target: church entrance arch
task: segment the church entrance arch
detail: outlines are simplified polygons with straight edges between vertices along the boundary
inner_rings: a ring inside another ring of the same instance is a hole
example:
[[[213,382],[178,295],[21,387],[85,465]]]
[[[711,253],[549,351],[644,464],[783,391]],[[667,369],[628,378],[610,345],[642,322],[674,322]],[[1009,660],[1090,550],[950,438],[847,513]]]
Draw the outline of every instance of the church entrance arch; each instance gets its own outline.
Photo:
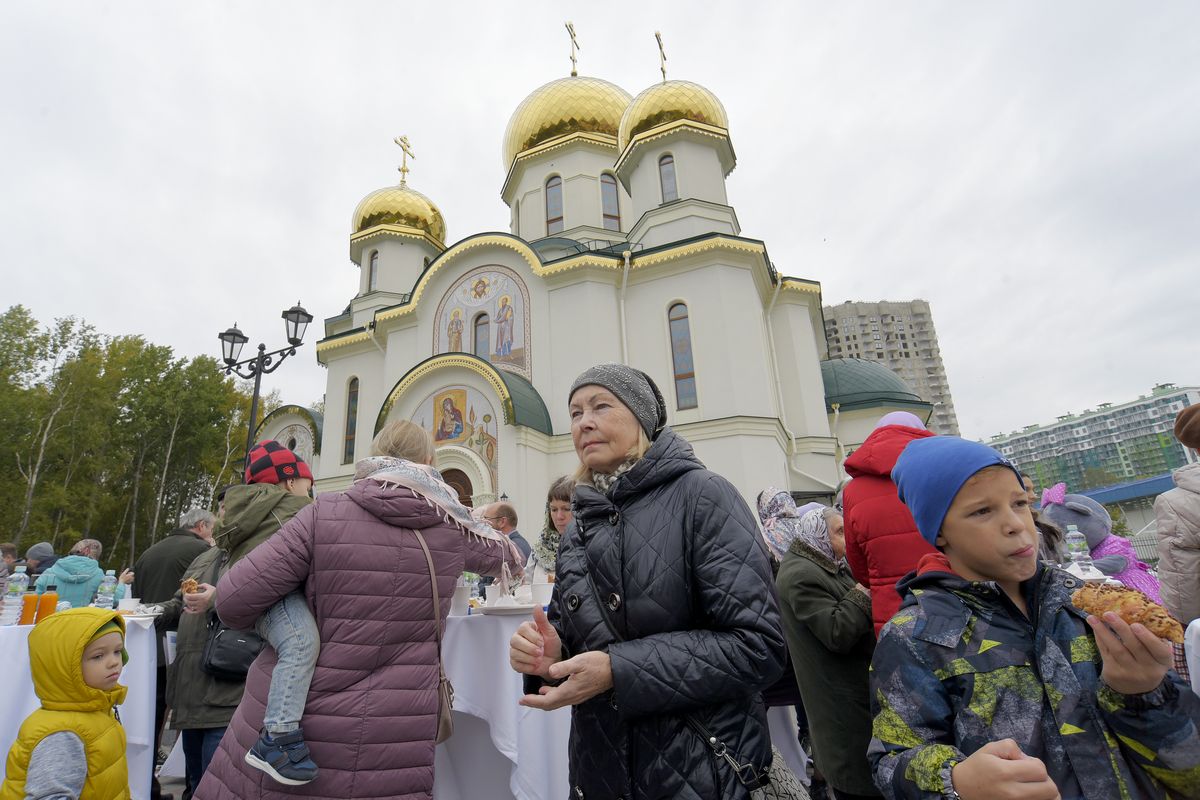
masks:
[[[437,447],[435,454],[435,466],[442,474],[447,483],[458,492],[460,500],[467,506],[476,507],[495,501],[496,497],[491,476],[492,471],[479,455],[469,448],[455,445]]]
[[[464,505],[468,507],[473,507],[473,501],[472,499],[473,491],[471,482],[468,476],[462,470],[453,468],[443,471],[443,477],[446,483],[456,491],[459,501]]]

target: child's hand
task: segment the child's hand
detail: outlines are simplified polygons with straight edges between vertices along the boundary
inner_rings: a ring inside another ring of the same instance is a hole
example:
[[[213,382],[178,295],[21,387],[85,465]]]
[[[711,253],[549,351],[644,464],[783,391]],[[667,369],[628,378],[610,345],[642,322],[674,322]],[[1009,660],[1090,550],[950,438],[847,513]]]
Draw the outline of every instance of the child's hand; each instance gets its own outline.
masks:
[[[1140,694],[1152,691],[1159,686],[1173,662],[1173,650],[1170,643],[1157,637],[1140,624],[1129,625],[1114,612],[1105,612],[1102,620],[1094,615],[1089,616],[1087,621],[1094,631],[1094,637],[1103,662],[1101,680],[1116,693],[1128,695]]]
[[[1060,794],[1048,775],[1044,763],[1039,759],[1026,756],[1012,738],[988,743],[952,768],[952,780],[954,788],[963,800],[1060,800]]]

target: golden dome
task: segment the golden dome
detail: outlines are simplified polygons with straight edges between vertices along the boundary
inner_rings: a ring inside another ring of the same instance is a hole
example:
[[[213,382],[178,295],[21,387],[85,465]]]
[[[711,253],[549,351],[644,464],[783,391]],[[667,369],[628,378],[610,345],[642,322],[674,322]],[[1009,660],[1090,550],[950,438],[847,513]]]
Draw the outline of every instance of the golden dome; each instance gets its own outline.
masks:
[[[401,225],[423,230],[439,243],[445,243],[446,225],[441,212],[429,198],[403,184],[380,189],[369,194],[358,204],[353,216],[353,233],[357,234],[375,226],[385,224]]]
[[[653,85],[638,95],[626,109],[620,122],[618,148],[623,152],[633,137],[642,132],[662,124],[682,119],[692,120],[728,130],[728,120],[724,107],[716,96],[710,90],[693,82],[673,80]]]
[[[618,86],[597,78],[573,76],[549,82],[532,92],[517,108],[510,119],[504,138],[504,152],[505,166],[509,167],[518,154],[536,145],[555,137],[576,132],[594,132],[617,136],[623,113],[631,100],[631,96]]]

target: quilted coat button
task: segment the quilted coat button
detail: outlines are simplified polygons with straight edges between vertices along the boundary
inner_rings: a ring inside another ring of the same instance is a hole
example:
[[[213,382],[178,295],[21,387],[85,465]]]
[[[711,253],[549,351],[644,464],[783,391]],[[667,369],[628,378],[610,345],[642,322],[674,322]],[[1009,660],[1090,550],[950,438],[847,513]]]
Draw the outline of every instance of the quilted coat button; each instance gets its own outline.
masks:
[[[568,610],[574,612],[580,607],[581,601],[580,597],[576,594],[572,593],[567,598],[567,604]]]
[[[610,611],[616,612],[621,606],[622,601],[620,595],[616,593],[610,593],[608,598],[607,605]]]
[[[609,524],[614,525],[618,524],[620,517],[620,513],[615,511],[610,514],[609,519]]]

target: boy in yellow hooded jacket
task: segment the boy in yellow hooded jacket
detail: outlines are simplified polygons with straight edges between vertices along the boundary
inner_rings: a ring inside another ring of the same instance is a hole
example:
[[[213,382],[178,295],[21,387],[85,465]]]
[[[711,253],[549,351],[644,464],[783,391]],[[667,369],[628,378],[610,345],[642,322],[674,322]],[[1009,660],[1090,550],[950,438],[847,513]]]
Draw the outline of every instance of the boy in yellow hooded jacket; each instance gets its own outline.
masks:
[[[124,649],[125,624],[119,614],[111,610],[88,607],[59,612],[37,624],[28,639],[34,689],[43,704],[22,723],[17,739],[8,753],[4,782],[0,788],[0,800],[24,800],[27,796],[75,800],[126,800],[130,797],[125,733],[113,709],[124,701],[127,689],[117,683],[123,666],[128,657]]]

